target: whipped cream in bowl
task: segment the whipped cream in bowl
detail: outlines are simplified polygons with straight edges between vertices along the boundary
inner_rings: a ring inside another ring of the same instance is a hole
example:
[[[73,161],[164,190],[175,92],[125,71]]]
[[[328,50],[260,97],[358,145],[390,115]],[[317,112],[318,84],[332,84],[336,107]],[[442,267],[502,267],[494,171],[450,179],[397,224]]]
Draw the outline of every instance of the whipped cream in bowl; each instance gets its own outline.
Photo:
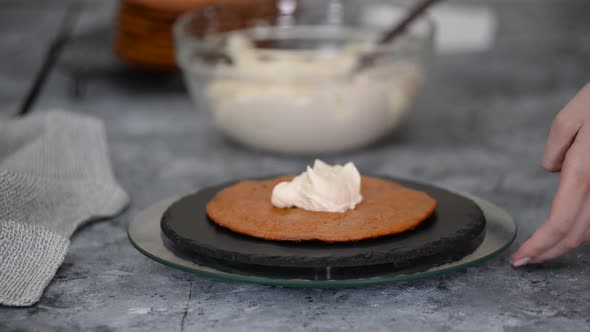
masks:
[[[399,124],[404,114],[411,109],[426,75],[431,56],[434,36],[432,22],[425,18],[417,21],[407,32],[391,44],[378,46],[374,43],[381,31],[373,25],[361,21],[364,6],[357,9],[345,8],[351,16],[336,22],[310,22],[304,20],[306,13],[316,17],[331,1],[318,0],[310,2],[302,2],[298,16],[287,15],[280,20],[256,23],[250,28],[200,37],[190,33],[195,26],[206,26],[206,22],[199,21],[199,15],[191,14],[180,19],[175,28],[178,61],[193,100],[199,109],[207,110],[214,125],[229,138],[250,147],[280,153],[313,154],[356,149],[370,144],[391,133]],[[376,61],[361,70],[356,70],[359,59],[368,52],[376,52]]]
[[[362,201],[361,188],[361,175],[352,162],[349,162],[343,166],[339,165],[330,166],[320,160],[316,160],[312,168],[308,166],[306,171],[297,176],[290,181],[277,184],[272,191],[271,201],[274,206],[280,208],[287,208],[296,207],[310,211],[323,212],[335,212],[342,213],[355,208]]]

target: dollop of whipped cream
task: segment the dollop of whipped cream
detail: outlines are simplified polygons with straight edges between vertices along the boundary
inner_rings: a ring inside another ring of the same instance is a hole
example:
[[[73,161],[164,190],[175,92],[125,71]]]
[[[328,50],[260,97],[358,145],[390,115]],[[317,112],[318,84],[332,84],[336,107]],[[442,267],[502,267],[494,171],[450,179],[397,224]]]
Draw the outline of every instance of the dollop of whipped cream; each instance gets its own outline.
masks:
[[[349,162],[343,166],[339,165],[331,166],[319,160],[315,160],[313,167],[308,166],[306,171],[297,176],[291,182],[282,182],[276,185],[273,190],[271,199],[273,206],[280,208],[285,208],[296,207],[310,211],[327,212],[337,212],[342,213],[354,208],[362,201],[361,188],[361,177],[358,171],[352,162]]]

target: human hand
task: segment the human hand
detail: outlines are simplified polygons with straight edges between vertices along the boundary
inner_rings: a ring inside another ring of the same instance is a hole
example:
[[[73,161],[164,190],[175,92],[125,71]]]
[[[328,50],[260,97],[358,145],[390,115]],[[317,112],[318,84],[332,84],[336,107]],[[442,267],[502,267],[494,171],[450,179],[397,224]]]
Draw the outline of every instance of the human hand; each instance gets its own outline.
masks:
[[[542,165],[547,171],[560,173],[560,181],[558,189],[553,201],[548,219],[520,248],[511,258],[511,264],[516,267],[532,263],[540,263],[559,256],[570,250],[574,249],[584,242],[590,240],[590,84],[588,84],[559,112],[554,121],[543,154]]]

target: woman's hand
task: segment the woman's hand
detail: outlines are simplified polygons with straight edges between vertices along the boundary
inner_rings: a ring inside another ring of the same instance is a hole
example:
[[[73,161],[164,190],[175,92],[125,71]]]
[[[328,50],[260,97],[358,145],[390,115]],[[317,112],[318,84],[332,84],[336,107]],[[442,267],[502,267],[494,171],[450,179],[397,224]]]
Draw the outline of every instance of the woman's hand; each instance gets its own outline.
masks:
[[[512,265],[517,267],[531,263],[539,263],[559,256],[570,250],[574,249],[584,242],[590,240],[590,84],[588,84],[559,112],[554,121],[546,144],[542,160],[543,167],[550,172],[560,172],[560,181],[558,189],[553,201],[548,219],[521,247],[511,258]]]

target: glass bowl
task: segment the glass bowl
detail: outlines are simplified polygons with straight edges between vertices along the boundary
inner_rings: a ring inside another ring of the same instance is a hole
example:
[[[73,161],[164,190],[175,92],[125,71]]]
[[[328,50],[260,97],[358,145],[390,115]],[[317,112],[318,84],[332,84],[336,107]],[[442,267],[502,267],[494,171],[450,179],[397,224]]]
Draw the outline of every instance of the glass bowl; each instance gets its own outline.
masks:
[[[249,11],[238,10],[230,5],[211,6],[182,16],[174,26],[177,62],[183,73],[192,98],[199,109],[207,109],[215,126],[232,139],[250,147],[274,152],[307,154],[333,152],[358,148],[370,144],[391,133],[398,125],[402,117],[412,106],[425,78],[433,51],[434,25],[426,15],[420,18],[402,35],[389,44],[377,45],[376,41],[383,32],[401,17],[408,7],[402,2],[364,0],[350,1],[320,0],[285,0],[273,1],[269,11],[269,0],[253,2]],[[368,53],[373,54],[372,60],[359,67],[359,58]]]

